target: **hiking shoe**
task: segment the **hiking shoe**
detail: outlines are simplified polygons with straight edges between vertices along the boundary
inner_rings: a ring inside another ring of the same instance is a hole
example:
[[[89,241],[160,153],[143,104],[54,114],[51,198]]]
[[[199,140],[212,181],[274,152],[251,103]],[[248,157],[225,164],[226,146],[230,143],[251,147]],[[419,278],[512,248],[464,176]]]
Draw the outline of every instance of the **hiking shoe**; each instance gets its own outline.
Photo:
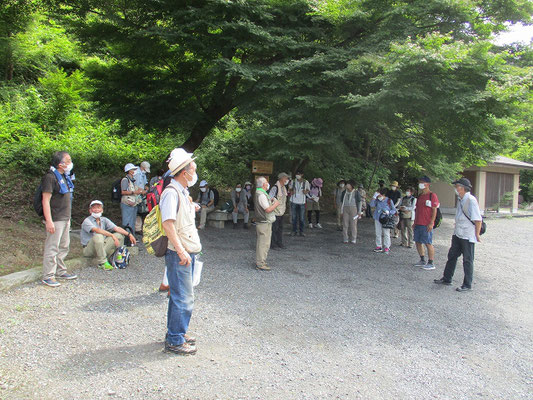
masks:
[[[309,223],[308,227],[310,228],[308,229],[313,229],[313,224],[311,223]]]
[[[104,263],[97,266],[99,267],[97,268],[102,269],[106,271],[110,271],[113,270],[113,266],[107,261]]]
[[[435,267],[433,263],[429,263],[425,265],[426,266],[421,267],[422,269],[427,270],[434,270],[435,268]]]
[[[389,248],[385,248],[383,251],[384,254],[389,254],[390,249]]]
[[[381,252],[384,250],[380,247],[376,247],[373,251],[377,253]]]
[[[193,355],[197,352],[196,347],[186,342],[180,345],[173,345],[165,341],[165,346],[164,351],[168,353],[173,353],[179,355]]]
[[[306,236],[303,232],[299,232],[299,236],[301,237],[305,237]]]
[[[434,283],[436,284],[440,284],[450,286],[452,283],[445,280],[443,279],[445,278],[442,278],[438,279],[434,279]]]
[[[290,236],[296,236],[297,234],[297,233],[293,231],[294,232],[291,232]]]
[[[322,229],[322,225],[319,223],[318,223],[314,226],[317,228]]]
[[[350,242],[348,240],[344,240],[343,242],[344,244],[348,244]]]
[[[168,292],[170,288],[169,289],[169,285],[165,285],[162,283],[161,283],[159,288],[159,292]]]
[[[353,244],[356,244],[356,240],[351,240],[352,245]]]
[[[72,280],[77,279],[77,275],[75,274],[63,273],[65,274],[56,277],[59,279]]]
[[[270,267],[266,265],[260,266],[256,265],[255,269],[262,271],[270,271],[271,269]]]
[[[189,345],[195,345],[196,343],[196,338],[188,335],[186,334],[184,334],[184,338]]]
[[[416,267],[424,267],[426,265],[426,261],[422,260],[420,260],[415,264],[413,265]]]
[[[46,285],[50,287],[57,287],[61,285],[61,284],[54,279],[52,278],[48,278],[50,279],[43,279],[41,282]]]
[[[456,291],[461,292],[473,291],[472,290],[472,288],[468,287],[467,287],[463,285],[463,286],[456,288]]]

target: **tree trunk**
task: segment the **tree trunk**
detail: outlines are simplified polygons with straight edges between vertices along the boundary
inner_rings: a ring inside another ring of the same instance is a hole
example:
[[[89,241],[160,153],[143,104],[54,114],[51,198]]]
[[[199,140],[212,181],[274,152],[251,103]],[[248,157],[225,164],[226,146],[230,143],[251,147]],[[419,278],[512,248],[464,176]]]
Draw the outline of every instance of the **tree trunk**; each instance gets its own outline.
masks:
[[[13,78],[14,65],[13,64],[13,55],[11,43],[11,34],[7,34],[7,39],[6,60],[5,79],[7,81],[11,81]]]

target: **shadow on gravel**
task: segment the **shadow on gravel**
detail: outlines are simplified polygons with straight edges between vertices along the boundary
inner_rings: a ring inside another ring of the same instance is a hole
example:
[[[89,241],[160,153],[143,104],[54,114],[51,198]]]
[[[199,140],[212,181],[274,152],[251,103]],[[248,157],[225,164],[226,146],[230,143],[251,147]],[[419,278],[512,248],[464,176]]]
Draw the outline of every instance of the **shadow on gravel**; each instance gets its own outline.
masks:
[[[87,312],[119,313],[129,312],[137,308],[161,303],[165,301],[166,297],[162,296],[158,293],[154,292],[155,293],[146,294],[128,298],[112,298],[86,303],[81,309],[82,311]]]
[[[104,348],[74,354],[58,367],[59,371],[67,376],[75,378],[82,376],[92,376],[105,374],[126,368],[139,368],[146,363],[168,359],[168,355],[163,353],[163,342],[151,342],[149,343],[127,346]]]

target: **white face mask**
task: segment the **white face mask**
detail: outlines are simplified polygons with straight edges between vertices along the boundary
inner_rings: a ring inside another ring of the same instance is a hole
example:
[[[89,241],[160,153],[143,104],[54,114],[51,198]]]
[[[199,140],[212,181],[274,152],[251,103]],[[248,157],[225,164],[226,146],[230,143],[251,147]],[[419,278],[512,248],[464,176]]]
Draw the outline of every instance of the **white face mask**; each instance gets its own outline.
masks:
[[[241,190],[243,189],[239,188],[234,189],[237,191],[235,192],[241,192]]]
[[[71,162],[71,163],[67,165],[64,169],[64,170],[66,173],[70,173],[70,172],[73,168],[74,164],[73,166],[73,162]]]
[[[187,183],[188,187],[192,187],[193,186],[197,183],[198,179],[198,176],[196,172],[193,176],[191,181],[187,180]]]
[[[296,175],[296,179],[299,180],[302,178],[302,175]]]
[[[100,218],[102,216],[102,212],[97,213],[93,212],[92,214],[91,212],[91,216],[93,216],[95,218]]]
[[[421,190],[425,189],[426,186],[425,183],[419,183],[419,185],[418,185]]]
[[[385,198],[382,196],[378,196],[378,200],[381,201]]]
[[[395,186],[391,186],[392,191],[396,191],[397,187]]]
[[[406,196],[409,197],[411,196],[411,192],[406,192]]]
[[[457,188],[454,188],[455,193],[457,196],[461,196],[460,195],[458,191]]]
[[[341,184],[340,183],[339,188],[343,189],[345,186],[345,184]]]
[[[267,186],[265,190],[268,191],[270,188],[270,184],[268,183],[266,184]]]
[[[205,193],[207,189],[208,188],[203,187],[205,188],[200,188],[201,192],[204,192]]]

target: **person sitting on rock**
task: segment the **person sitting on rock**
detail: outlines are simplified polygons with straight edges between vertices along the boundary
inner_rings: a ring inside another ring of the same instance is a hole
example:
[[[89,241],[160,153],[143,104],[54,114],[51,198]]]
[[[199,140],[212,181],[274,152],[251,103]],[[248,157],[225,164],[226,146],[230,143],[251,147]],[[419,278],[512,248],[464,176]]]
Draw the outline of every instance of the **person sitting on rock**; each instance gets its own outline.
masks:
[[[129,236],[131,242],[136,246],[136,240],[134,236],[122,228],[117,226],[107,218],[102,216],[103,210],[103,204],[100,200],[95,200],[90,203],[89,210],[90,215],[82,222],[80,236],[84,257],[96,258],[97,267],[106,270],[114,269],[107,259],[114,254],[115,249],[123,245],[125,236]]]

